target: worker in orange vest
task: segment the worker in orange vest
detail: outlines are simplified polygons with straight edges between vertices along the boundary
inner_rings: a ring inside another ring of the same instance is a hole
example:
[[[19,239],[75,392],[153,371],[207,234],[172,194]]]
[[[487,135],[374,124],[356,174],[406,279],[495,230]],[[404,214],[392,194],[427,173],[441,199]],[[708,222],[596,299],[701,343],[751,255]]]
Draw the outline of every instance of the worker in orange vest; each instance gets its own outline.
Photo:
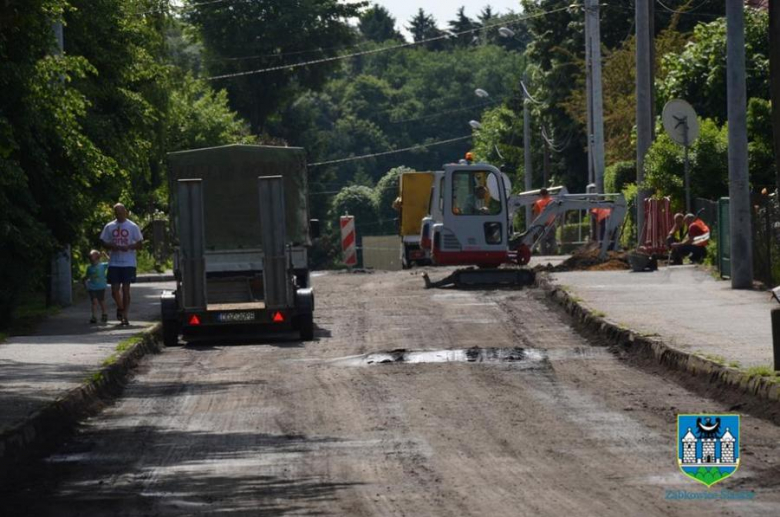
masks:
[[[689,256],[692,263],[701,263],[706,255],[708,242],[710,237],[710,229],[702,220],[693,214],[689,213],[684,217],[684,223],[688,228],[686,236],[681,242],[671,243],[672,251],[672,265],[682,265],[684,257]]]
[[[545,255],[552,254],[557,252],[557,245],[555,233],[556,230],[554,226],[555,216],[551,216],[546,222],[545,225],[553,227],[548,229],[540,245],[542,254]],[[540,198],[533,203],[532,210],[535,220],[553,200],[546,188],[543,188],[539,190]]]
[[[606,222],[611,214],[611,208],[592,208],[591,213],[595,220],[596,224],[596,240],[600,241],[605,238],[606,228]]]

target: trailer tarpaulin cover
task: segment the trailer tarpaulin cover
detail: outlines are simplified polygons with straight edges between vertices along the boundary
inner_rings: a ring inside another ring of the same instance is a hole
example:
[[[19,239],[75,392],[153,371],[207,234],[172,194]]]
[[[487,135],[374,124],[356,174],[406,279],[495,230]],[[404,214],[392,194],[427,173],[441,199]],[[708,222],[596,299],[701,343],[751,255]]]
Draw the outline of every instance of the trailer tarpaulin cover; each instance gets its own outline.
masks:
[[[257,180],[259,176],[282,176],[284,180],[287,237],[292,244],[309,244],[305,151],[301,148],[242,145],[231,145],[211,148],[170,153],[168,157],[169,180],[170,192],[176,193],[175,182],[180,179],[203,179],[203,191],[206,250],[224,250],[262,247],[260,223],[258,213]],[[175,216],[177,211],[173,208],[171,212]]]

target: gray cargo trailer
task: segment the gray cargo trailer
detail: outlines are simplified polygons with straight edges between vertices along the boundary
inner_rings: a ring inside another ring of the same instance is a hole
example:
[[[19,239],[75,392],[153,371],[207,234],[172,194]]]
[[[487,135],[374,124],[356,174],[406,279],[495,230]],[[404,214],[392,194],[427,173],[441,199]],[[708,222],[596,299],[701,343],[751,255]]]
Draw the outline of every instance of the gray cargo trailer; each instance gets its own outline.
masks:
[[[298,330],[303,340],[313,340],[314,297],[309,278],[308,249],[311,244],[305,153],[301,148],[241,145],[219,147],[170,153],[168,159],[171,230],[175,244],[174,265],[177,290],[163,293],[161,301],[164,339],[166,345],[177,344],[180,333],[186,338],[204,334],[220,335],[268,330]],[[312,224],[311,229],[315,234],[319,230]]]

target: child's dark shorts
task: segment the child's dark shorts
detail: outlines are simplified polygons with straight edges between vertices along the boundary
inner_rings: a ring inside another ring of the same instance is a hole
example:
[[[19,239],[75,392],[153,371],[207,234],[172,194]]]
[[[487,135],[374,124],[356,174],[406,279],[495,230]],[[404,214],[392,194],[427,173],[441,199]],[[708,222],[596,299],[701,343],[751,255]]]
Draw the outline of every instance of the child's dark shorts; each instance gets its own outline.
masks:
[[[90,300],[94,300],[103,301],[105,296],[105,289],[100,289],[98,290],[88,290]]]

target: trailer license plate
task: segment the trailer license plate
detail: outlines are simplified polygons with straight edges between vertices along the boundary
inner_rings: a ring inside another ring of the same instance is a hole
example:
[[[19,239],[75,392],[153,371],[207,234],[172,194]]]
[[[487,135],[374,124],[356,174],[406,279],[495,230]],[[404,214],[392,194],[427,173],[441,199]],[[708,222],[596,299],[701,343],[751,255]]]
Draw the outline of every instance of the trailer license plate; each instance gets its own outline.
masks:
[[[220,322],[240,322],[255,321],[255,312],[227,312],[225,313],[219,313],[218,318]]]

